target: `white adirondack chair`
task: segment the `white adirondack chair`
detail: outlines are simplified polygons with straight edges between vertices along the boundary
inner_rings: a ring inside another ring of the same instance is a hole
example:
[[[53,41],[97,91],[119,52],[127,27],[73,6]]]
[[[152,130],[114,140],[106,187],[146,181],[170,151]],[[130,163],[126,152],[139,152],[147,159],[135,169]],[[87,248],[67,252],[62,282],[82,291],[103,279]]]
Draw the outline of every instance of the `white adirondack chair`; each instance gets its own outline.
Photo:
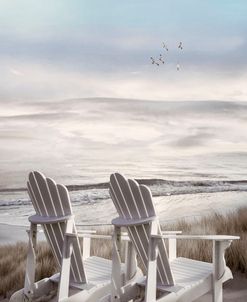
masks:
[[[151,302],[157,301],[162,302],[174,301],[185,302],[193,301],[199,297],[212,290],[212,298],[214,302],[222,302],[222,283],[231,278],[232,274],[229,268],[225,266],[224,253],[225,249],[230,246],[231,240],[240,238],[235,236],[225,236],[217,235],[211,236],[171,235],[162,233],[154,207],[151,192],[147,186],[139,185],[136,181],[126,178],[120,174],[116,173],[111,175],[110,180],[110,194],[120,218],[115,218],[112,222],[115,227],[115,238],[118,239],[114,244],[113,257],[115,263],[113,265],[113,280],[111,296],[106,296],[102,301],[120,302],[133,300]],[[120,249],[120,243],[119,236],[121,227],[127,228],[128,234],[135,247],[137,253],[142,263],[146,277],[141,277],[133,286],[121,287],[120,277],[118,273],[121,265],[118,253]],[[178,257],[176,257],[175,248],[169,247],[170,257],[168,255],[164,239],[167,239],[176,244],[176,239],[213,240],[213,263],[204,262]]]
[[[112,236],[103,236],[91,234],[82,234],[83,240],[83,258],[82,255],[77,232],[71,207],[69,195],[65,186],[56,183],[51,179],[46,177],[40,173],[35,171],[30,173],[28,183],[27,181],[28,192],[36,212],[36,214],[28,218],[31,224],[29,235],[29,247],[26,268],[25,284],[24,288],[12,295],[10,302],[21,301],[39,301],[50,300],[57,289],[57,296],[52,300],[71,302],[83,301],[94,302],[103,296],[110,292],[111,284],[112,261],[106,259],[94,256],[90,257],[90,238],[103,238],[112,240]],[[60,268],[60,273],[59,273],[35,283],[35,259],[37,228],[38,224],[42,225],[47,240]],[[122,284],[141,275],[140,270],[136,269],[135,262],[126,258],[126,266],[121,264],[120,273],[122,277]],[[129,244],[127,251],[132,251],[131,244]],[[126,270],[127,266],[128,272]]]

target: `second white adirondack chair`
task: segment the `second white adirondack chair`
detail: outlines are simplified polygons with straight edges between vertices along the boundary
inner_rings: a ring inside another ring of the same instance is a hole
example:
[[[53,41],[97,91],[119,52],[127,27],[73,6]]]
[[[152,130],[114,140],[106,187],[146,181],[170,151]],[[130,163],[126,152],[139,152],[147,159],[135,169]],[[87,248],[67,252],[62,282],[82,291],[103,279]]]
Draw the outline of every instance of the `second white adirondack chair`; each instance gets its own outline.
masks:
[[[55,300],[66,302],[94,302],[103,296],[110,292],[112,261],[102,258],[94,256],[90,257],[90,237],[99,238],[112,239],[112,236],[103,236],[91,234],[86,234],[82,235],[86,244],[83,245],[83,258],[72,211],[71,204],[67,188],[63,185],[57,184],[51,179],[46,177],[38,171],[30,172],[27,184],[28,190],[31,200],[37,214],[28,218],[31,224],[29,235],[29,247],[26,268],[25,284],[24,288],[12,295],[10,302],[31,301],[50,301],[53,297],[55,292]],[[38,223],[42,226],[47,240],[60,269],[60,273],[51,276],[35,283],[36,241]],[[127,260],[126,266],[120,265],[121,284],[140,276],[140,270],[134,266],[135,262]],[[128,245],[128,251],[132,250],[131,245]],[[128,266],[128,272],[125,270]]]
[[[240,238],[235,236],[228,236],[216,235],[208,236],[176,235],[164,235],[161,231],[157,215],[153,204],[151,192],[148,187],[138,184],[135,180],[127,179],[119,173],[111,174],[110,181],[110,194],[120,218],[115,218],[112,222],[115,227],[115,240],[113,253],[115,260],[113,274],[113,279],[111,296],[106,297],[101,301],[122,302],[140,298],[138,301],[152,302],[156,301],[163,302],[170,302],[174,301],[185,302],[193,301],[199,297],[212,290],[212,298],[214,302],[222,302],[222,283],[233,277],[229,268],[225,266],[224,253],[225,249],[230,246],[231,240]],[[146,277],[141,277],[134,285],[127,287],[121,287],[120,282],[120,277],[117,273],[121,265],[119,256],[120,244],[119,236],[121,227],[127,228],[128,234],[135,247],[137,253],[142,263]],[[203,262],[179,257],[178,259],[174,251],[169,260],[164,239],[177,240],[175,239],[213,240],[213,263]]]

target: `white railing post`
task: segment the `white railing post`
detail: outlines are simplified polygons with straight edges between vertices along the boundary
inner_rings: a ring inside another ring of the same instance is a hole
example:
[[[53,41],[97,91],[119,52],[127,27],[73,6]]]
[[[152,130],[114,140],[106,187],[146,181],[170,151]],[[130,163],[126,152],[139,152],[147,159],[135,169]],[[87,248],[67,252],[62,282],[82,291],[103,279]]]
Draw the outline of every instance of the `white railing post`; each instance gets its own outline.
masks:
[[[145,302],[155,302],[156,300],[156,293],[157,287],[156,289],[157,283],[157,262],[158,250],[157,239],[152,237],[152,235],[157,235],[158,231],[158,225],[156,220],[155,220],[151,222],[150,231],[150,238],[148,252],[148,267],[146,284],[145,295]]]
[[[135,274],[137,270],[137,263],[136,256],[136,252],[134,248],[133,243],[130,241],[126,241],[125,252],[125,282],[126,282],[132,278]]]
[[[168,238],[168,245],[169,257],[169,261],[173,260],[177,258],[177,239],[175,238]],[[183,232],[181,231],[162,231],[162,234],[165,235],[175,235],[180,234]]]
[[[171,261],[177,258],[177,240],[172,238],[170,238],[169,240],[168,238],[169,252],[169,260]]]
[[[61,269],[59,285],[58,292],[58,302],[63,301],[63,300],[68,298],[69,290],[70,277],[70,273],[71,257],[73,249],[73,242],[74,238],[66,235],[66,233],[72,233],[73,227],[73,220],[69,219],[66,224],[66,228],[64,238],[62,253],[62,258]]]
[[[84,236],[83,239],[83,248],[82,259],[85,260],[90,257],[91,243],[91,238],[89,237]]]
[[[121,292],[122,283],[121,276],[121,259],[120,255],[121,251],[121,227],[117,226],[114,226],[113,242],[112,259],[112,267],[111,288],[111,302],[120,302],[121,296],[120,298]]]
[[[31,301],[34,293],[35,287],[34,285],[35,281],[35,274],[36,258],[36,254],[37,234],[37,224],[30,223],[30,229],[31,230],[27,231],[29,237],[29,241],[27,257],[26,270],[24,288],[24,294],[26,298],[30,301]]]

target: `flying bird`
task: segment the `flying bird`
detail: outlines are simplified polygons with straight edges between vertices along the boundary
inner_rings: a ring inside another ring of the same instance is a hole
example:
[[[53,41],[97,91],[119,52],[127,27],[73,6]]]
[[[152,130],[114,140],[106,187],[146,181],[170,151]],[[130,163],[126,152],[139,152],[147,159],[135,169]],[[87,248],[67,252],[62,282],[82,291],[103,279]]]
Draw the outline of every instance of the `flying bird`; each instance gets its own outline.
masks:
[[[169,49],[168,48],[167,44],[164,43],[166,42],[162,42],[162,47],[165,51],[162,55],[161,53],[158,58],[156,58],[150,57],[152,65],[160,66],[161,64],[165,64],[166,58],[165,60],[166,56],[166,50],[168,52]],[[181,41],[177,44],[178,49],[183,50],[183,44]],[[177,62],[176,66],[176,70],[179,71],[180,71],[181,68],[179,62]]]
[[[150,58],[152,62],[152,64],[154,64],[158,66],[159,66],[159,63],[156,62],[153,57],[150,57]]]
[[[163,42],[163,47],[167,52],[168,50],[168,49],[167,45]]]
[[[150,58],[152,62],[152,64],[155,64],[155,59],[154,61],[153,57],[150,57]]]
[[[164,64],[165,63],[163,59],[161,54],[160,53],[159,61],[163,62],[161,63]]]

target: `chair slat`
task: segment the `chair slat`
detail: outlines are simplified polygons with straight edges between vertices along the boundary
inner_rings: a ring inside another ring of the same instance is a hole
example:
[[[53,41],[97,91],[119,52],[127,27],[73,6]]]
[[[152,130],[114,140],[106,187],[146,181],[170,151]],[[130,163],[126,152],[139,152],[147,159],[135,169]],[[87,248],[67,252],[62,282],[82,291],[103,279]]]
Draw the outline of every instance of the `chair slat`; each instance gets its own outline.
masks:
[[[56,183],[50,178],[48,178],[46,179],[50,194],[53,202],[56,206],[56,212],[57,216],[65,216],[65,213],[63,207],[58,191]]]
[[[146,210],[148,214],[148,217],[152,216],[156,216],[156,211],[155,213],[154,205],[152,199],[152,195],[150,189],[144,185],[140,185],[140,189],[145,206]]]
[[[63,201],[62,204],[65,215],[69,215],[72,214],[72,210],[71,205],[69,194],[67,189],[64,185],[58,184],[57,183],[57,188],[59,193],[60,199],[61,200]]]
[[[34,194],[31,186],[29,180],[27,183],[27,187],[28,193],[29,195],[35,210],[37,214],[41,215],[41,211],[39,207]]]
[[[124,178],[119,174],[117,176],[116,174],[117,185],[118,183],[118,188],[117,192],[121,192],[123,203],[124,201],[124,208],[128,209],[127,213],[125,213],[125,216],[129,215],[130,218],[139,218],[141,217],[138,209],[138,206],[136,205],[136,201],[132,191],[128,182],[126,182]]]
[[[147,212],[145,204],[141,194],[140,188],[138,184],[135,180],[130,179],[128,180],[133,196],[134,196],[136,205],[137,205],[140,217],[149,217],[149,213]]]
[[[45,205],[39,188],[33,171],[29,175],[29,182],[33,195],[35,198],[36,203],[40,212],[38,214],[42,216],[47,216],[48,214],[47,210]],[[31,199],[31,196],[30,197]]]
[[[122,215],[125,218],[129,219],[130,217],[131,219],[131,213],[128,207],[128,206],[125,201],[123,193],[120,186],[118,182],[118,175],[114,175],[114,173],[111,177],[111,182],[114,194],[118,203],[121,208],[121,213],[118,214]]]
[[[46,209],[46,212],[49,213],[49,216],[57,216],[56,213],[55,207],[53,203],[53,201],[51,197],[47,183],[45,177],[41,174],[36,171],[34,172],[33,172],[37,185],[39,189],[40,194]]]

